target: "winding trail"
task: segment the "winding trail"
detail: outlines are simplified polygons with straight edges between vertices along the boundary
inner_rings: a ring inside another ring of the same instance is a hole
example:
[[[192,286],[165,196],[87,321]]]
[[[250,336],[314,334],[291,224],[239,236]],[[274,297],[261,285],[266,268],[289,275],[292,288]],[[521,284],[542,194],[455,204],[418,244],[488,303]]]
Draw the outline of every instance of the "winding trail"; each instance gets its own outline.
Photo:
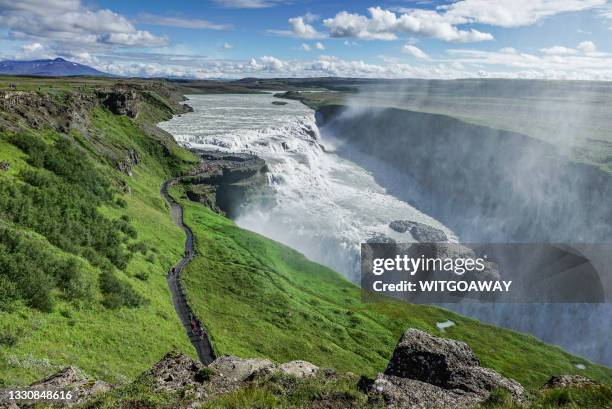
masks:
[[[171,209],[171,215],[176,225],[182,228],[186,234],[185,247],[185,255],[188,250],[188,256],[184,256],[173,266],[175,270],[175,274],[168,274],[167,281],[171,294],[174,307],[185,329],[188,336],[197,352],[199,360],[206,365],[210,364],[216,357],[206,330],[200,325],[193,327],[192,321],[199,322],[189,305],[182,287],[180,276],[185,266],[191,261],[195,254],[194,238],[192,230],[184,223],[183,216],[183,208],[168,194],[168,187],[175,183],[178,179],[172,179],[165,182],[161,188],[160,193],[168,203]]]

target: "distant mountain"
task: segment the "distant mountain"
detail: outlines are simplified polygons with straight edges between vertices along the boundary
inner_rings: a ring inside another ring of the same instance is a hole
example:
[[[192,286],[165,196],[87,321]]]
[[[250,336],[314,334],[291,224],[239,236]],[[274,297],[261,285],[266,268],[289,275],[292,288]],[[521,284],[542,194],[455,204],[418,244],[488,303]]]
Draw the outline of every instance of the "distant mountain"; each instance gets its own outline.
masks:
[[[110,76],[110,74],[105,73],[88,66],[66,60],[62,58],[56,58],[54,59],[26,60],[8,60],[0,61],[0,75],[26,75],[49,76]]]

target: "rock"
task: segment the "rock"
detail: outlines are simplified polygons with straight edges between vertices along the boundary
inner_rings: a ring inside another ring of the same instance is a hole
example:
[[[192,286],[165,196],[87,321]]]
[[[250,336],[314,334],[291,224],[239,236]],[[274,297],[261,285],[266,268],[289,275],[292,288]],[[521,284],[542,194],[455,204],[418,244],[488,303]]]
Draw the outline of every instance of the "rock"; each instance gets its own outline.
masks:
[[[402,233],[409,231],[412,236],[419,242],[423,243],[444,242],[448,241],[446,234],[441,230],[425,224],[407,220],[396,220],[389,223],[389,227],[393,230]]]
[[[552,376],[543,386],[542,389],[565,388],[579,388],[597,385],[596,382],[584,376],[580,375],[560,375],[556,376]]]
[[[273,106],[274,105],[278,105],[280,106],[284,105],[287,105],[288,103],[284,101],[272,101]]]
[[[420,409],[427,409],[431,408],[442,409],[455,409],[473,407],[482,400],[476,395],[467,393],[460,391],[449,390],[427,383],[416,380],[379,374],[373,384],[369,394],[370,400],[375,400],[379,395],[383,399],[387,407],[393,408]]]
[[[223,356],[216,359],[210,366],[220,376],[234,382],[240,382],[252,379],[257,375],[263,373],[268,373],[274,370],[276,366],[272,361],[265,359],[245,359],[232,356]]]
[[[0,171],[5,171],[5,172],[9,170],[10,169],[10,165],[9,163],[5,161],[1,161],[0,164]]]
[[[300,360],[294,360],[280,365],[279,370],[280,372],[300,378],[306,377],[313,376],[318,372],[319,368],[316,366],[308,362]]]
[[[117,166],[118,170],[127,175],[132,177],[132,168],[140,163],[140,157],[138,151],[130,147],[126,152],[124,159],[118,161]]]
[[[152,378],[156,389],[169,391],[173,391],[184,386],[192,386],[196,388],[200,387],[201,383],[196,380],[198,372],[204,368],[204,365],[183,354],[175,352],[171,352],[167,354],[149,370],[142,375]]]
[[[103,106],[110,110],[113,114],[120,115],[124,115],[132,118],[136,117],[138,110],[138,95],[134,90],[126,89],[112,89],[114,90],[107,91],[101,90],[97,91],[97,95]]]
[[[396,244],[396,241],[392,238],[380,233],[376,233],[369,237],[366,241],[366,243],[374,244],[374,243],[395,244]]]
[[[393,355],[384,373],[390,375],[419,380],[436,385],[443,386],[447,385],[452,372],[463,367],[479,366],[479,361],[469,346],[463,342],[433,336],[425,332],[414,329],[408,329],[403,335],[394,350]]]
[[[485,401],[494,389],[502,388],[508,390],[515,401],[521,402],[524,389],[518,382],[504,377],[492,369],[480,367],[479,361],[469,346],[463,342],[437,337],[416,329],[408,329],[401,338],[384,373],[379,375],[370,388],[371,397],[381,396],[390,407],[399,408],[457,408],[470,407]]]
[[[89,379],[84,373],[77,368],[70,366],[51,376],[35,383],[31,384],[28,389],[44,391],[47,390],[57,390],[72,391],[73,397],[71,400],[66,402],[65,406],[70,406],[81,403],[89,399],[96,394],[108,391],[112,389],[112,385],[102,381]]]

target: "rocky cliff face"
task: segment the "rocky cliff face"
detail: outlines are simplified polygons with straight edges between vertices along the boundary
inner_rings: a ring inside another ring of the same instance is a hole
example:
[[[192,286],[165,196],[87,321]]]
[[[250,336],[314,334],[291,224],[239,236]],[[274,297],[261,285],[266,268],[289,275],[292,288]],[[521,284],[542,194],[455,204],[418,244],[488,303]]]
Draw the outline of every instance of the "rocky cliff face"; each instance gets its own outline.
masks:
[[[572,162],[554,146],[522,134],[472,124],[447,116],[395,109],[351,110],[341,106],[332,105],[320,108],[317,117],[325,132],[331,132],[352,148],[384,161],[393,168],[406,176],[404,183],[387,187],[397,196],[408,201],[453,229],[465,241],[499,241],[592,242],[607,241],[612,235],[612,208],[602,204],[612,202],[612,175],[594,166]],[[383,174],[374,174],[385,185]]]
[[[264,160],[256,156],[248,154],[227,153],[214,151],[192,150],[201,158],[202,162],[198,168],[191,172],[189,177],[185,179],[189,184],[188,196],[191,200],[200,202],[215,210],[222,212],[231,218],[235,216],[240,207],[248,204],[250,200],[257,200],[261,199],[265,202],[266,198],[271,197],[268,190],[267,175],[267,167]]]
[[[97,91],[97,96],[100,100],[102,105],[107,108],[113,113],[119,115],[125,115],[133,118],[138,114],[139,97],[135,90],[127,89],[123,89],[119,88],[119,89]]]

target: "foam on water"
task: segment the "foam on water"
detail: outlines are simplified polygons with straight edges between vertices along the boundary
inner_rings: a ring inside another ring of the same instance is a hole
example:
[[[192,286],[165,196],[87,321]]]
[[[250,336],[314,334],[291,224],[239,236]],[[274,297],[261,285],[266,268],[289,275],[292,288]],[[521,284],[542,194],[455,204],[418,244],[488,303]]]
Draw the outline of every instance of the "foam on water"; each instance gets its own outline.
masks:
[[[412,241],[411,235],[396,233],[387,226],[394,219],[406,219],[422,222],[444,230],[451,237],[455,236],[442,224],[386,192],[366,170],[334,153],[334,139],[331,135],[321,134],[317,128],[313,111],[296,101],[290,101],[285,105],[272,105],[275,98],[270,95],[193,95],[187,103],[194,108],[194,112],[177,117],[159,125],[173,135],[179,143],[198,148],[254,153],[267,161],[270,173],[268,179],[273,189],[276,203],[271,209],[252,205],[243,211],[235,221],[242,227],[259,233],[293,247],[312,259],[335,269],[356,281],[359,273],[359,244],[376,234],[383,234],[401,241]]]

